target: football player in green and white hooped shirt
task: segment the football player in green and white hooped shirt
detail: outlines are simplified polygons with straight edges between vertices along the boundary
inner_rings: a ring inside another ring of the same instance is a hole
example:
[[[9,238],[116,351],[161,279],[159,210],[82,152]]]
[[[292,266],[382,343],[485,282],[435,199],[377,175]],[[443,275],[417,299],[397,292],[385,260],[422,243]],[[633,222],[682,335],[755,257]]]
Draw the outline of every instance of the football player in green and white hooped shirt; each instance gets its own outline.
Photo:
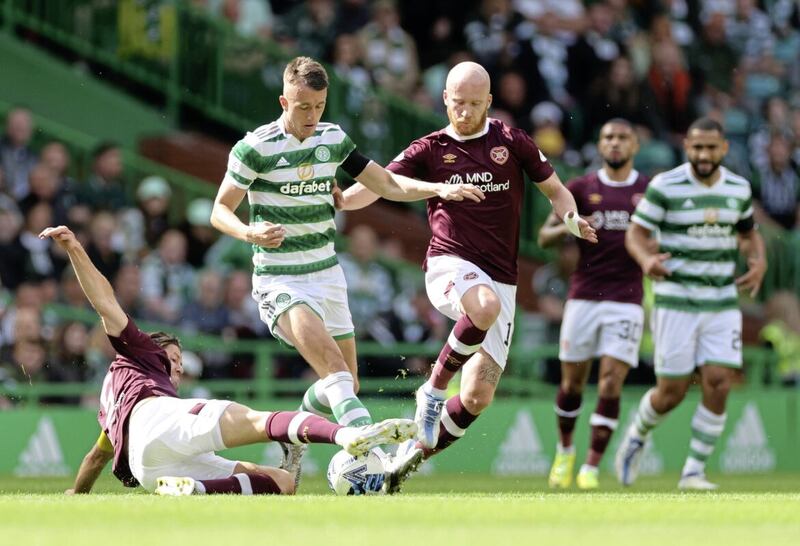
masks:
[[[212,224],[225,234],[253,244],[253,296],[259,304],[261,318],[275,337],[296,348],[321,378],[306,393],[302,406],[304,410],[327,416],[333,415],[339,423],[356,426],[372,422],[370,414],[357,398],[357,365],[353,326],[347,302],[346,282],[334,250],[334,209],[335,173],[338,166],[361,183],[390,200],[413,201],[436,196],[448,200],[483,200],[483,193],[471,184],[454,185],[422,182],[391,173],[359,153],[355,145],[338,125],[319,122],[326,104],[328,79],[325,69],[317,62],[307,57],[297,57],[286,66],[283,78],[283,93],[279,98],[283,113],[279,119],[250,132],[234,146],[229,156],[227,171],[217,195],[211,217]],[[299,475],[299,461],[303,450],[283,445],[285,457],[282,467]],[[246,194],[250,205],[250,222],[246,225],[234,214]]]
[[[763,240],[754,225],[750,183],[720,165],[729,148],[721,124],[708,118],[701,118],[690,126],[683,144],[689,162],[653,178],[636,210],[626,235],[626,247],[631,255],[654,281],[655,304],[651,321],[654,332],[656,385],[641,398],[637,414],[617,452],[616,469],[619,480],[627,486],[634,482],[649,433],[683,400],[690,385],[692,373],[698,368],[701,377],[702,399],[692,418],[689,452],[678,486],[682,489],[716,490],[717,486],[706,479],[705,464],[724,428],[726,401],[734,372],[742,367],[741,329],[742,319],[737,300],[737,288],[748,290],[753,297],[758,292],[767,266]],[[747,259],[748,271],[739,278],[734,278],[738,249]],[[653,232],[657,232],[658,250],[654,250],[648,239]]]

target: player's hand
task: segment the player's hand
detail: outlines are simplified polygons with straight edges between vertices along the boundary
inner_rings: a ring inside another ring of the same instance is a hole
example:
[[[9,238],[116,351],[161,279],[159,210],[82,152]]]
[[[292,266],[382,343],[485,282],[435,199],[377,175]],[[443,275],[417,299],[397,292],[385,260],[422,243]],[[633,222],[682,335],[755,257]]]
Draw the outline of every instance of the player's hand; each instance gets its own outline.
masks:
[[[335,210],[344,210],[345,205],[345,201],[344,196],[342,190],[338,186],[338,185],[335,179],[334,184],[332,192],[332,196],[334,204]]]
[[[281,225],[266,222],[257,226],[250,226],[247,231],[246,239],[248,243],[256,244],[264,248],[276,248],[280,246],[285,236],[285,228]]]
[[[749,290],[750,297],[755,297],[759,291],[765,274],[767,270],[767,263],[764,257],[759,256],[748,258],[748,271],[744,274],[735,280],[737,287],[742,290]]]
[[[596,231],[592,225],[584,218],[580,217],[577,221],[577,224],[580,230],[581,238],[586,240],[592,243],[597,243],[598,239]]]
[[[437,188],[437,196],[443,200],[452,201],[460,201],[467,199],[477,202],[479,202],[485,199],[484,193],[478,188],[471,184],[439,184],[440,188]]]
[[[671,253],[650,254],[644,261],[642,267],[643,272],[654,280],[661,281],[671,274],[671,273],[663,263],[671,257]]]
[[[59,246],[65,250],[68,250],[71,246],[80,244],[72,231],[65,226],[61,225],[61,226],[45,228],[39,235],[40,239],[52,238]]]

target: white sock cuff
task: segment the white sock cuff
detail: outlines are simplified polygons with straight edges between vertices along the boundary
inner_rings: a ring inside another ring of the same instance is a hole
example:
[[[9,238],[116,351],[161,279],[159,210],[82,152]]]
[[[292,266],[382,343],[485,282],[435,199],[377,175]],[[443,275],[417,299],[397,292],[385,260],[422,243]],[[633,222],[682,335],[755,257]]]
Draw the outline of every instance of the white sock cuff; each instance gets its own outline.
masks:
[[[701,403],[699,403],[695,412],[695,416],[702,419],[710,424],[723,424],[723,426],[726,421],[727,415],[728,414],[724,413],[720,415],[713,412],[707,408]]]
[[[354,379],[352,374],[348,371],[338,371],[330,374],[324,378],[318,381],[322,384],[322,390],[325,391],[331,386],[341,382],[347,382],[354,383]]]
[[[238,473],[233,476],[239,481],[242,495],[253,495],[253,491],[252,486],[250,479],[248,475],[243,473]]]
[[[659,420],[663,415],[655,411],[651,403],[651,395],[655,392],[655,388],[651,388],[651,389],[647,391],[640,401],[639,410],[640,414],[650,420],[655,421]]]
[[[591,426],[601,426],[606,427],[612,430],[616,430],[618,423],[618,419],[612,419],[608,417],[601,415],[597,413],[593,413],[590,417],[589,422]]]
[[[467,355],[473,354],[479,350],[482,344],[472,345],[467,345],[458,340],[452,331],[451,332],[448,337],[447,343],[454,351],[460,354]]]
[[[554,405],[554,410],[557,416],[561,417],[570,418],[577,418],[580,414],[582,410],[582,405],[576,409],[571,411],[564,410],[560,408],[556,405]]]

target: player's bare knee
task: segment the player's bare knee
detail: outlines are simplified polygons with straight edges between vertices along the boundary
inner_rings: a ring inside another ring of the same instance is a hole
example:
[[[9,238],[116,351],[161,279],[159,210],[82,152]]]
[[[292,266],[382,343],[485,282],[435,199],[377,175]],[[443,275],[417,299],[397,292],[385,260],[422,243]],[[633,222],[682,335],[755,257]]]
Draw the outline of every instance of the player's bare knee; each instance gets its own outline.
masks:
[[[500,301],[496,294],[487,290],[481,294],[478,305],[468,311],[468,316],[475,326],[484,330],[488,330],[496,321],[499,316],[501,309]]]
[[[561,390],[566,394],[572,396],[580,395],[583,393],[584,387],[583,383],[579,380],[575,378],[569,377],[564,377],[561,379],[560,386]]]
[[[617,376],[613,374],[610,374],[606,376],[601,376],[598,382],[598,393],[601,398],[619,398],[621,395],[623,381]]]
[[[483,389],[468,389],[459,395],[464,406],[471,414],[478,415],[492,403],[494,393],[491,391]]]

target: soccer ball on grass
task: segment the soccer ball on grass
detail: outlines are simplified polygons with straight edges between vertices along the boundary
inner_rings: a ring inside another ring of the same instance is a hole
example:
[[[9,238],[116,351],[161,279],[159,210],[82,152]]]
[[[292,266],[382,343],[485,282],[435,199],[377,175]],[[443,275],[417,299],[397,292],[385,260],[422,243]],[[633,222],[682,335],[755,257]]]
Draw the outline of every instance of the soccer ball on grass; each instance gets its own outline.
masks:
[[[366,455],[355,457],[342,449],[332,457],[328,467],[327,478],[330,488],[338,495],[370,495],[381,494],[381,488],[385,479],[383,461],[374,452],[370,452]]]

